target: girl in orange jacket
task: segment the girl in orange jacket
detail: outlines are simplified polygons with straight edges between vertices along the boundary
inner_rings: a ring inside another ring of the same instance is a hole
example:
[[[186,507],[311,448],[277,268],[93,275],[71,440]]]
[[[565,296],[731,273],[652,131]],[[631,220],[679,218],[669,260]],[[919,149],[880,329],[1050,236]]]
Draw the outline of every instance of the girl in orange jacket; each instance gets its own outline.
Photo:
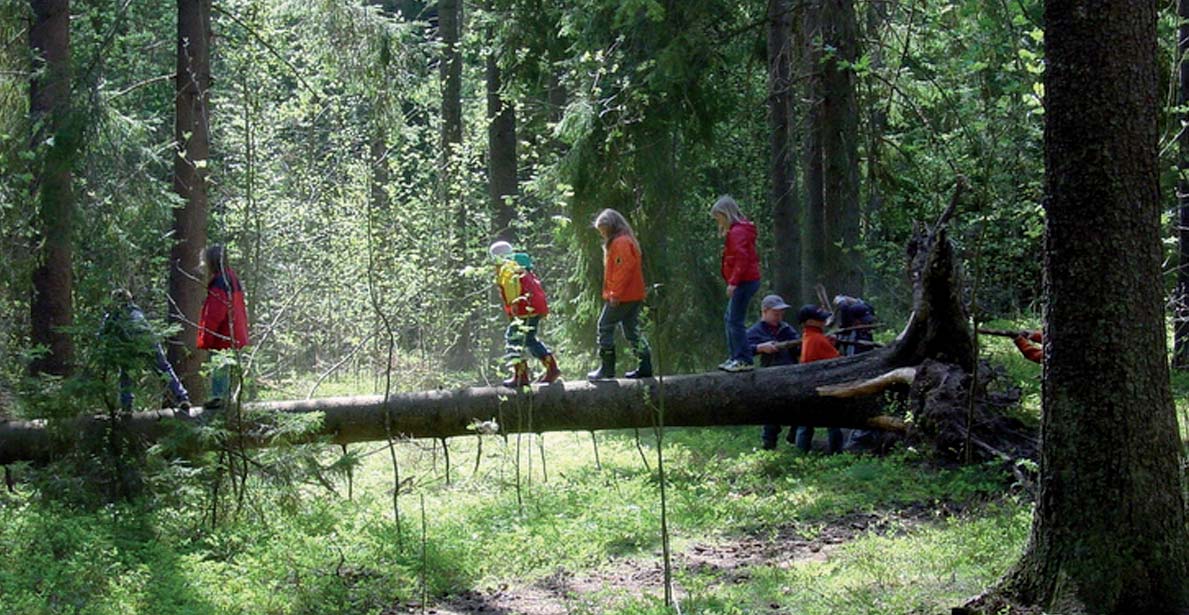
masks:
[[[602,297],[605,302],[598,321],[598,337],[600,368],[587,374],[590,381],[615,378],[616,360],[614,338],[616,329],[621,328],[639,362],[638,368],[624,374],[628,378],[643,378],[652,376],[651,354],[649,344],[642,334],[639,320],[645,294],[640,247],[627,220],[617,210],[605,209],[597,216],[593,225],[604,240],[604,279]]]

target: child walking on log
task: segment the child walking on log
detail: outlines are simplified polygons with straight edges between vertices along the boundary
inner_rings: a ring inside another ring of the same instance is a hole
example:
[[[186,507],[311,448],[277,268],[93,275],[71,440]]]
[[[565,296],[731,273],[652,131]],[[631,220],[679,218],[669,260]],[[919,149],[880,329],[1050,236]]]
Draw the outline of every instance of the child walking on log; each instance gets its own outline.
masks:
[[[759,262],[756,250],[756,227],[744,217],[738,205],[730,195],[719,197],[710,212],[718,224],[720,234],[726,239],[721,259],[721,273],[727,285],[726,290],[728,301],[724,317],[729,355],[728,359],[717,367],[723,371],[739,372],[753,369],[751,352],[748,345],[744,321],[750,301],[759,288],[760,275]]]
[[[621,328],[639,362],[637,369],[625,373],[626,378],[647,378],[653,376],[650,347],[642,334],[639,320],[645,294],[640,247],[627,220],[617,210],[605,209],[597,216],[593,225],[603,238],[604,262],[603,306],[598,323],[599,368],[587,374],[590,381],[616,378],[615,330]]]
[[[248,345],[248,317],[242,285],[228,263],[226,248],[220,244],[214,244],[206,248],[203,259],[207,274],[207,295],[201,310],[196,346],[201,349],[214,350],[239,349]],[[231,366],[223,365],[214,368],[211,373],[210,395],[205,407],[216,408],[224,404],[231,391]]]
[[[523,355],[525,351],[542,362],[546,370],[537,382],[547,384],[555,382],[561,374],[553,353],[537,337],[541,320],[548,314],[547,298],[538,278],[534,272],[531,259],[527,253],[515,253],[510,243],[498,240],[489,247],[489,254],[495,262],[496,272],[496,284],[500,291],[505,313],[512,319],[505,333],[506,349],[505,356],[513,365],[513,376],[502,383],[506,387],[519,388],[530,384],[531,374]]]

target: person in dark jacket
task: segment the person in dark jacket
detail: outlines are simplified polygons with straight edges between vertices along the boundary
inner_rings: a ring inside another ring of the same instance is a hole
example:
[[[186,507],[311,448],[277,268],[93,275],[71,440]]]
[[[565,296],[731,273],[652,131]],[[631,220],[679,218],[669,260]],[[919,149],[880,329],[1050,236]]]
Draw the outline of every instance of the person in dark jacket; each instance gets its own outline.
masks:
[[[249,344],[248,331],[248,317],[242,285],[228,263],[226,248],[219,243],[206,247],[203,259],[207,273],[207,295],[201,310],[196,347],[207,350],[240,349]],[[213,369],[211,373],[211,387],[208,401],[203,405],[214,408],[221,405],[231,392],[231,371],[229,366],[223,365]]]
[[[725,241],[721,262],[721,273],[727,285],[726,290],[728,301],[724,317],[729,354],[728,359],[717,367],[729,372],[747,371],[753,369],[752,360],[753,356],[748,347],[744,322],[750,300],[759,289],[760,275],[759,260],[756,249],[756,226],[744,217],[738,205],[730,195],[724,195],[718,199],[712,207],[711,212]]]
[[[873,328],[877,321],[874,308],[862,299],[845,295],[836,295],[833,300],[839,328],[836,334],[843,356],[851,356],[873,350],[874,346],[867,344],[845,343],[849,342],[873,342]],[[868,451],[878,448],[882,434],[876,430],[852,429],[847,436],[845,448],[852,451]]]
[[[119,344],[115,353],[118,357],[119,400],[121,409],[127,412],[132,412],[134,399],[130,370],[151,361],[158,375],[165,381],[179,413],[175,416],[189,418],[190,399],[187,391],[170,363],[139,306],[133,302],[132,293],[122,288],[111,291],[111,307],[104,317],[100,329],[100,337],[105,341]]]
[[[747,330],[747,340],[749,348],[753,355],[759,356],[761,367],[797,364],[799,349],[792,347],[782,347],[783,343],[797,341],[800,337],[795,328],[784,320],[785,310],[791,307],[778,295],[773,294],[764,297],[761,302],[761,319]],[[781,429],[781,425],[764,425],[761,432],[763,448],[767,450],[775,449]],[[790,436],[794,428],[790,427]]]
[[[831,341],[824,333],[824,326],[832,314],[817,305],[810,304],[802,307],[798,313],[798,321],[802,326],[802,342],[800,359],[801,363],[805,363],[836,358],[840,355]],[[798,426],[796,433],[796,446],[804,452],[810,451],[814,435],[814,426]],[[843,439],[841,429],[836,427],[828,427],[828,451],[832,454],[842,451]]]

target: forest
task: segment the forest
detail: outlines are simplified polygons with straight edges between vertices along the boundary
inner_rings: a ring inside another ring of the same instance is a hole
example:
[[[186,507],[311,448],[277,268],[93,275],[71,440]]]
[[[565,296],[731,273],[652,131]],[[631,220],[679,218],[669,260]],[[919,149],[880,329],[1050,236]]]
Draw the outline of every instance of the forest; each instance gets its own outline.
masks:
[[[1124,0],[174,0],[0,0],[0,524],[0,614],[791,613],[1189,613],[1189,0],[1151,4]]]

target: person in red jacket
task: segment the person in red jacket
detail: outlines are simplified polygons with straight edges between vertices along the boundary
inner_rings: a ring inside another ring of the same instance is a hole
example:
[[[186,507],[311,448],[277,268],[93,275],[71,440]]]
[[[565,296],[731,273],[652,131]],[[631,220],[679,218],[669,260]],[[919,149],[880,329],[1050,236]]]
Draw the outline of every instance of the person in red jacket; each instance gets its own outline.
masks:
[[[1043,334],[1041,330],[1029,331],[1024,330],[1018,333],[1013,339],[1016,346],[1022,355],[1029,360],[1037,363],[1041,363],[1043,359],[1043,348],[1032,343],[1043,344]]]
[[[591,381],[616,378],[615,330],[621,328],[639,362],[637,369],[625,373],[626,378],[647,378],[653,375],[650,346],[642,334],[639,320],[645,294],[640,247],[627,220],[617,210],[605,209],[597,216],[593,225],[604,239],[604,280],[602,296],[605,302],[598,321],[598,338],[600,367],[587,375]]]
[[[836,358],[840,356],[832,341],[824,334],[825,324],[832,314],[816,305],[809,304],[802,307],[798,313],[798,320],[802,327],[802,340],[800,362],[805,363]],[[796,433],[796,446],[804,452],[809,452],[812,446],[814,426],[798,426]],[[832,454],[840,452],[843,446],[843,436],[840,428],[830,427],[828,431],[828,451]]]
[[[753,370],[752,360],[753,356],[747,343],[747,336],[744,322],[750,301],[759,289],[760,274],[759,261],[756,249],[756,226],[744,217],[738,205],[730,195],[719,197],[710,211],[717,223],[721,235],[726,238],[721,260],[721,273],[727,286],[726,290],[728,301],[724,317],[729,358],[717,367],[728,372]]]
[[[497,241],[490,246],[489,253],[494,262],[496,271],[496,284],[500,291],[505,313],[513,320],[505,332],[506,350],[505,358],[511,361],[513,368],[513,378],[503,381],[503,385],[512,388],[530,385],[531,374],[523,356],[526,351],[541,361],[547,370],[537,382],[547,384],[557,381],[561,374],[552,351],[537,338],[541,320],[548,315],[548,304],[545,292],[533,269],[532,260],[527,253],[515,253],[511,244],[505,241]]]
[[[235,273],[228,264],[226,249],[221,243],[206,247],[203,258],[207,274],[207,295],[200,314],[197,341],[198,348],[208,350],[238,349],[248,345],[248,318],[243,289]],[[225,365],[212,369],[210,399],[205,405],[209,407],[218,407],[229,396],[231,384],[231,370]]]

